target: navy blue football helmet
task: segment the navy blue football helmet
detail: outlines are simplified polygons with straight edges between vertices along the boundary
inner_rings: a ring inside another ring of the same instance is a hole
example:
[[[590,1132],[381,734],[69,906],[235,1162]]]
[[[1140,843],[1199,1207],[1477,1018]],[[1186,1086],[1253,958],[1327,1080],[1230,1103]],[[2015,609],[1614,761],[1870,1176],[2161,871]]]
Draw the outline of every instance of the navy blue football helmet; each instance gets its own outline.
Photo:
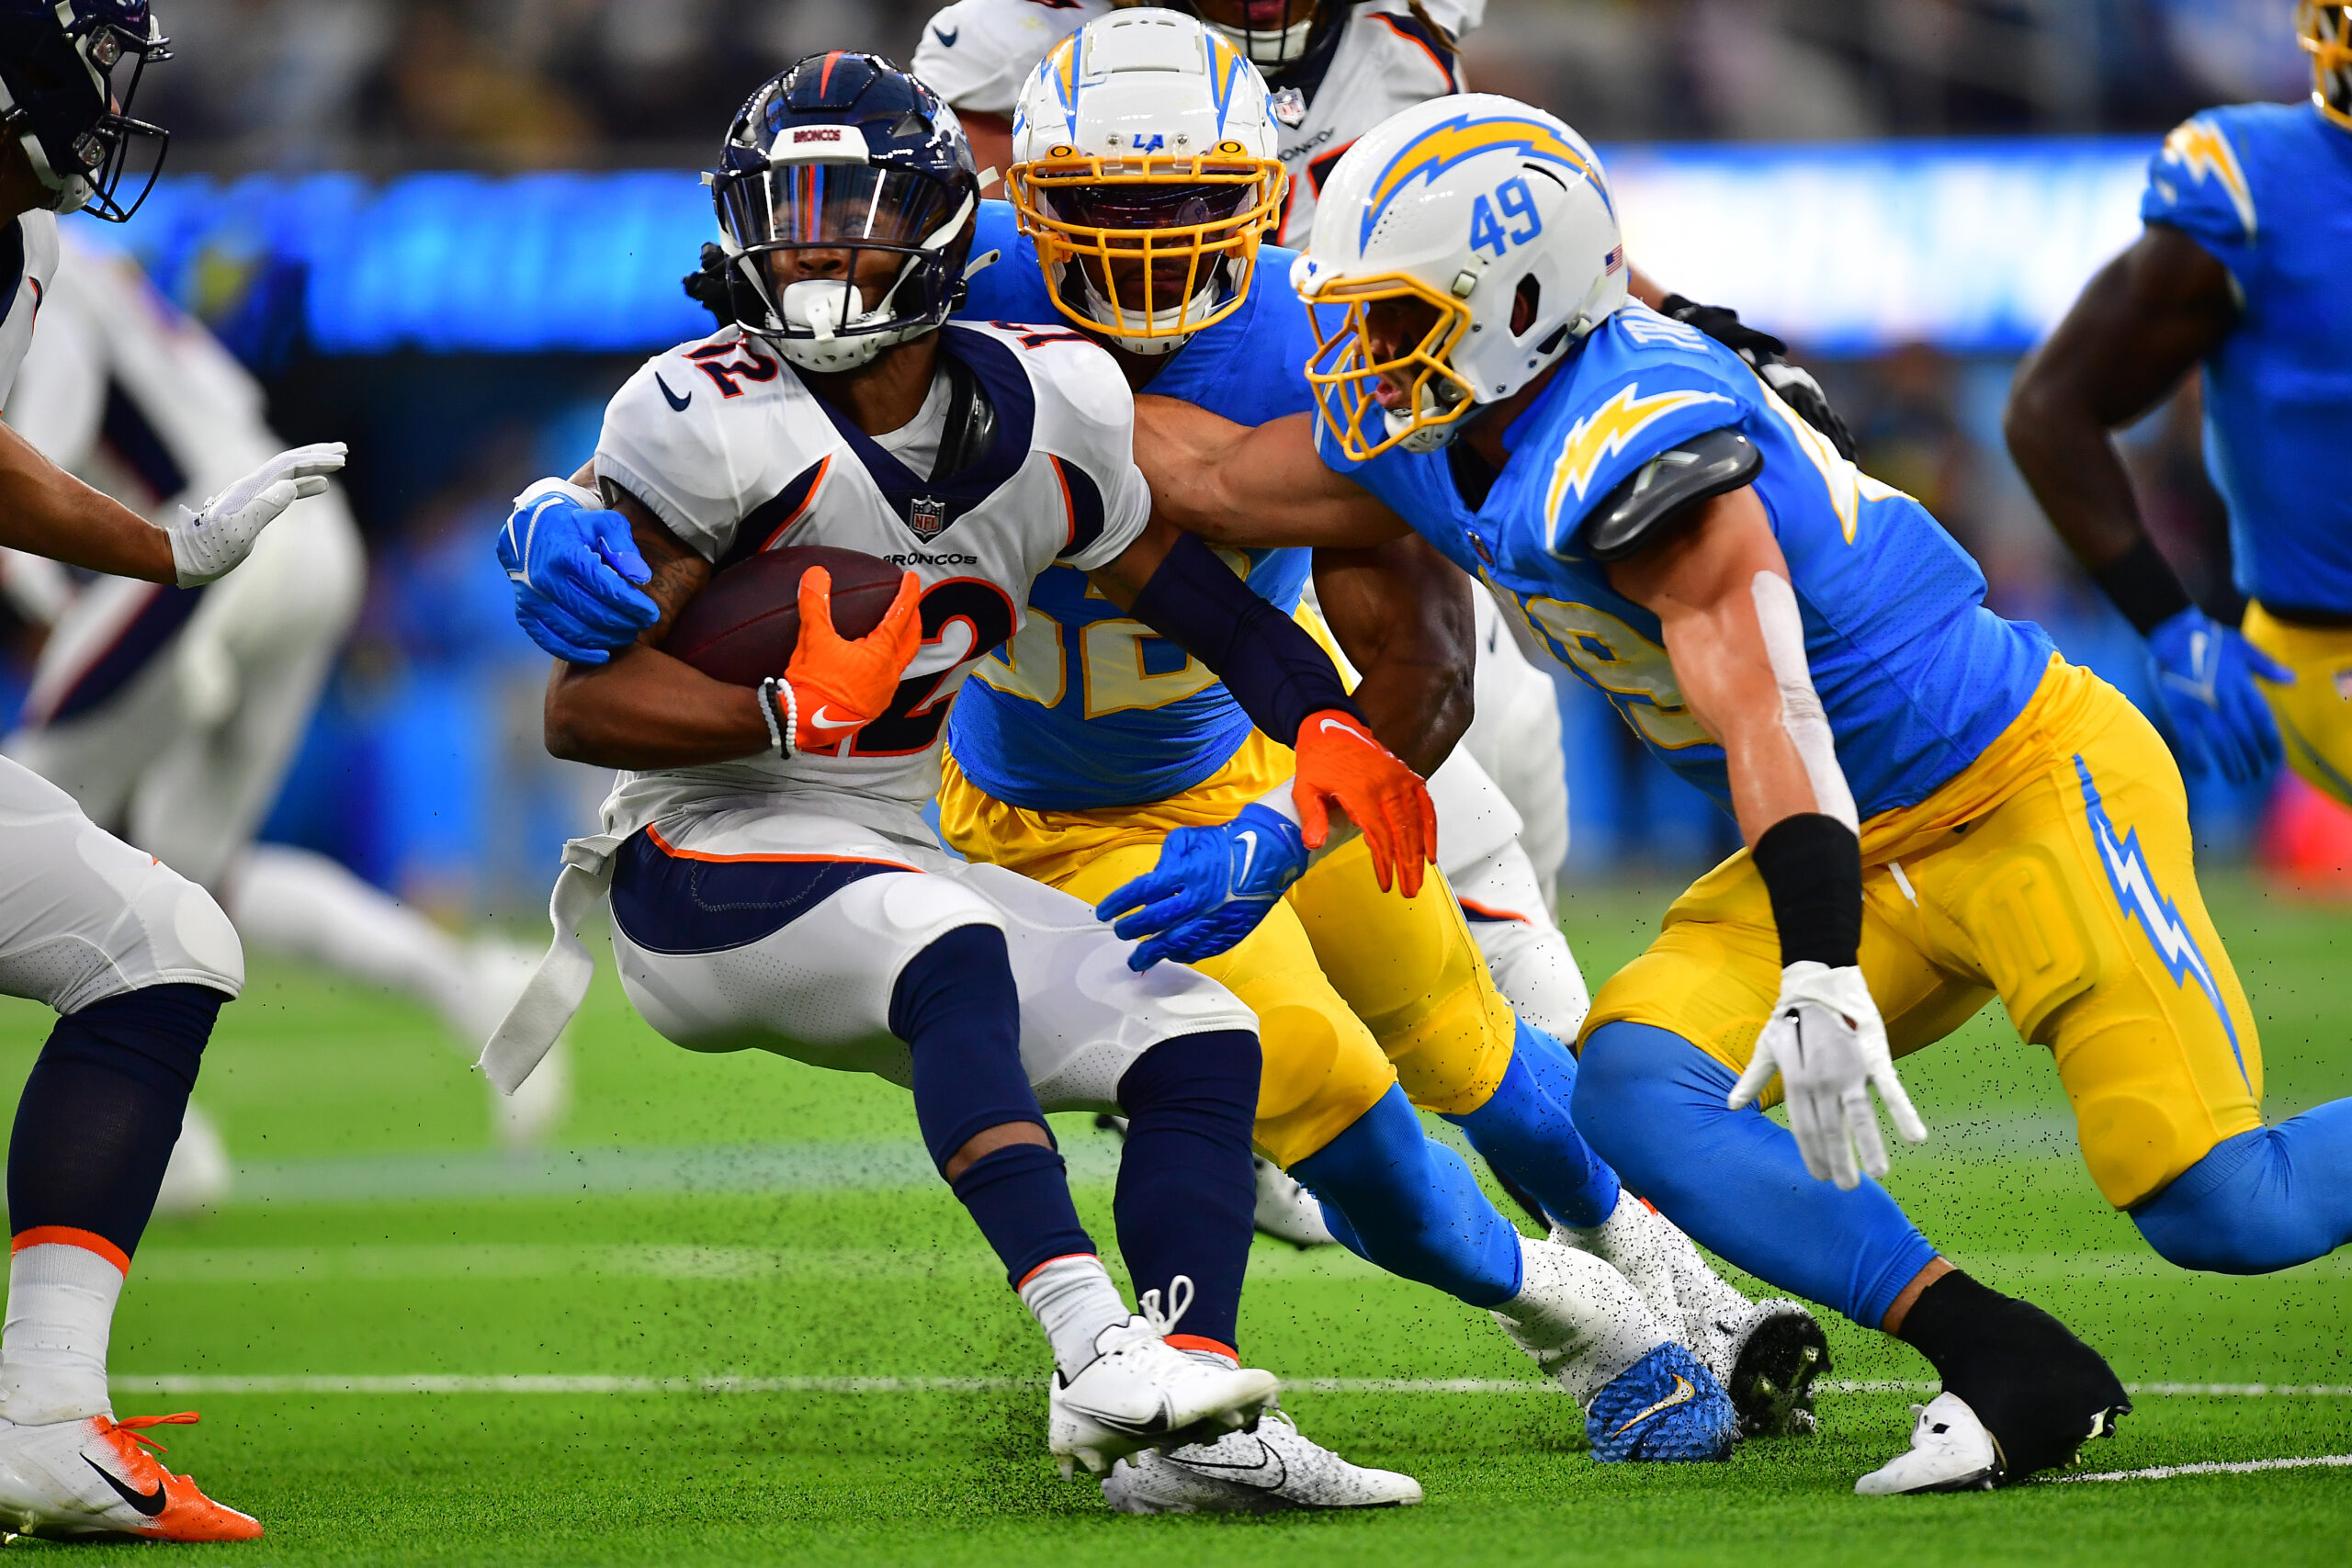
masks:
[[[20,141],[56,211],[85,210],[109,221],[125,221],[143,201],[162,166],[169,133],[129,116],[137,86],[147,64],[170,58],[168,45],[146,0],[0,0],[0,125]],[[136,147],[143,150],[130,178],[139,188],[126,202],[120,195]]]
[[[723,144],[718,169],[709,175],[734,314],[746,329],[773,343],[791,364],[821,373],[854,369],[886,348],[939,328],[960,299],[979,191],[970,146],[954,111],[919,80],[874,54],[836,51],[805,58],[755,91],[736,118]],[[798,276],[779,287],[771,257],[804,252]],[[870,307],[860,283],[880,295]]]

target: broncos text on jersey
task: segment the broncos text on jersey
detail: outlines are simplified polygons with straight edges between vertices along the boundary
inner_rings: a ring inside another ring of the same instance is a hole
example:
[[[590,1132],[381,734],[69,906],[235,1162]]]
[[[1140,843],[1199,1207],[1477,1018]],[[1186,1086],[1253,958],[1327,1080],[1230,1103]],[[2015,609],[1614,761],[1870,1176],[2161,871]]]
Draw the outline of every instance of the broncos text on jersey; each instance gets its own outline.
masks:
[[[2199,114],[2172,131],[2152,162],[2141,209],[2143,221],[2181,229],[2228,268],[2242,306],[2242,317],[2206,366],[2205,424],[2208,468],[2229,510],[2236,585],[2249,599],[2336,615],[2352,614],[2352,488],[2344,481],[2343,455],[2352,444],[2352,290],[2346,289],[2346,258],[2352,256],[2352,136],[2307,103],[2230,106]]]
[[[1803,615],[1807,660],[1862,817],[1919,802],[1973,761],[2026,706],[2053,654],[2040,628],[2007,622],[1983,607],[1984,582],[1973,561],[1917,502],[1855,469],[1727,348],[1637,303],[1627,303],[1572,354],[1504,436],[1511,457],[1481,506],[1464,500],[1444,451],[1417,455],[1395,448],[1363,464],[1350,463],[1318,423],[1324,460],[1368,488],[1445,554],[1516,604],[1540,646],[1611,701],[1662,761],[1730,809],[1724,755],[1688,710],[1653,614],[1611,590],[1603,566],[1585,554],[1581,534],[1589,515],[1620,483],[1670,449],[1711,430],[1735,428],[1755,444],[1765,460],[1754,483],[1788,564]]]
[[[1133,400],[1115,366],[1100,347],[1071,332],[964,324],[943,328],[942,351],[968,367],[997,416],[991,446],[982,457],[952,475],[915,475],[814,393],[771,349],[731,327],[649,360],[611,400],[597,449],[595,472],[639,499],[689,546],[720,567],[777,546],[825,545],[858,550],[902,565],[921,580],[923,642],[888,713],[862,730],[847,756],[757,757],[712,766],[622,774],[605,807],[606,831],[625,833],[677,809],[721,799],[792,795],[820,796],[823,814],[899,831],[937,788],[937,744],[957,691],[977,661],[1020,633],[1033,581],[1057,564],[1085,571],[1113,560],[1140,535],[1150,514],[1148,489],[1132,458]]]
[[[1285,246],[1304,245],[1322,182],[1353,141],[1400,109],[1464,89],[1464,75],[1453,40],[1475,28],[1484,13],[1484,0],[1437,0],[1421,7],[1435,28],[1422,21],[1405,0],[1364,0],[1351,6],[1330,39],[1270,80],[1282,129],[1277,152],[1290,179],[1277,237]],[[1056,44],[1114,7],[1108,0],[957,0],[933,17],[914,56],[911,71],[959,111],[1010,117],[1023,82]]]

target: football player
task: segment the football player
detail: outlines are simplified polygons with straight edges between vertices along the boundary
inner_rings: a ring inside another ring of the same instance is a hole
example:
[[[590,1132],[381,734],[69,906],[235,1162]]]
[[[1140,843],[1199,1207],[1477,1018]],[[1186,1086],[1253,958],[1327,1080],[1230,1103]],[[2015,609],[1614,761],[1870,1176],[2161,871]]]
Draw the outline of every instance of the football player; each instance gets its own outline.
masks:
[[[1588,145],[1553,116],[1484,95],[1407,112],[1359,142],[1333,174],[1295,285],[1318,309],[1317,416],[1243,429],[1173,400],[1140,399],[1138,443],[1160,512],[1224,541],[1369,545],[1412,528],[1508,597],[1550,654],[1602,692],[1659,757],[1734,814],[1748,844],[1675,902],[1652,949],[1601,987],[1583,1033],[1575,1120],[1623,1178],[1700,1241],[1751,1272],[1913,1344],[1943,1379],[1906,1451],[1857,1483],[1867,1494],[1985,1487],[2065,1462],[2129,1406],[2106,1362],[2046,1314],[1954,1269],[1871,1178],[1888,1168],[1869,1095],[1875,1087],[1908,1140],[1925,1138],[1891,1060],[1951,1032],[1997,994],[2024,1036],[2052,1049],[2094,1179],[2164,1257],[2184,1267],[2260,1273],[2323,1256],[2352,1237],[2352,1100],[2264,1127],[2256,1025],[2196,889],[2184,790],[2161,739],[2116,691],[2058,657],[2040,631],[1985,611],[1978,570],[1917,502],[1859,472],[1731,352],[1626,297],[1622,247],[1606,178]],[[1792,1132],[1759,1114],[1778,1078]]]
[[[1265,1063],[1254,1141],[1322,1195],[1339,1234],[1371,1260],[1485,1307],[1591,1411],[1596,1451],[1603,1458],[1718,1458],[1731,1433],[1717,1376],[1762,1401],[1758,1424],[1789,1418],[1807,1380],[1824,1360],[1818,1328],[1791,1303],[1753,1307],[1710,1273],[1688,1242],[1639,1202],[1626,1202],[1523,1058],[1542,1054],[1571,1082],[1574,1067],[1555,1041],[1518,1022],[1495,990],[1441,877],[1419,898],[1381,897],[1370,863],[1351,848],[1323,861],[1296,886],[1236,890],[1282,906],[1251,938],[1206,966],[1259,1015]],[[1253,292],[1256,265],[1290,256],[1258,250],[1282,178],[1256,73],[1190,17],[1128,9],[1098,20],[1057,50],[1024,99],[1023,127],[1035,126],[1057,93],[1086,107],[1036,132],[1011,180],[1029,240],[1001,206],[984,205],[975,243],[1012,256],[976,274],[966,310],[979,319],[1048,321],[1091,275],[1096,309],[1072,319],[1113,348],[1126,378],[1254,419],[1306,405],[1306,328],[1282,280]],[[1291,769],[1288,750],[1262,735],[1215,674],[1093,589],[1083,572],[1056,568],[1037,579],[1021,633],[980,667],[949,722],[940,803],[943,833],[956,850],[1097,902],[1152,865],[1170,832],[1204,834],[1216,869],[1247,865],[1258,837],[1296,830],[1259,802]],[[1464,593],[1423,591],[1453,575],[1414,541],[1319,561],[1344,639],[1370,654],[1356,698],[1381,734],[1425,760],[1454,740],[1468,657]],[[1343,1472],[1265,1430],[1118,1467],[1104,1487],[1114,1506],[1136,1511],[1398,1501]],[[1523,1239],[1481,1195],[1458,1156],[1421,1134],[1413,1101],[1444,1112],[1561,1220],[1556,1238],[1596,1258]],[[1294,607],[1308,564],[1302,551],[1235,553],[1231,571],[1278,608]],[[1111,141],[1139,123],[1213,149],[1207,159],[1162,155],[1123,166]],[[1608,1339],[1563,1344],[1564,1294],[1580,1295],[1624,1325]],[[1154,267],[1184,303],[1161,310],[1115,304]],[[1640,1421],[1680,1377],[1709,1397]],[[1685,1339],[1721,1366],[1705,1371],[1671,1341]],[[1136,954],[1139,966],[1188,952],[1156,946]],[[1081,259],[1067,242],[1080,228],[1098,243]],[[1258,1472],[1273,1496],[1230,1478]],[[1231,839],[1198,826],[1232,820]]]
[[[0,1525],[10,1533],[134,1535],[181,1541],[254,1539],[260,1523],[206,1496],[187,1475],[172,1475],[150,1454],[142,1429],[195,1415],[115,1418],[106,1379],[111,1320],[220,1009],[243,988],[243,961],[235,929],[202,887],[91,824],[68,795],[15,762],[0,761],[0,991],[45,1002],[60,1014],[22,1090],[6,1159],[12,1254],[5,1327],[0,1327]],[[144,197],[125,174],[142,143],[159,155],[162,132],[127,113],[145,64],[168,55],[145,0],[0,0],[0,405],[5,405],[58,260],[58,212],[126,220]],[[220,580],[243,560],[260,532],[300,497],[321,494],[344,458],[340,445],[277,453],[198,508],[156,525],[69,477],[13,431],[0,429],[0,546],[120,576],[189,588]]]
[[[483,1057],[493,1080],[511,1086],[585,990],[587,957],[568,928],[608,887],[616,959],[629,999],[658,1032],[694,1050],[765,1049],[910,1085],[929,1152],[996,1251],[1054,1350],[1048,1442],[1066,1472],[1241,1426],[1270,1401],[1273,1379],[1239,1367],[1234,1329],[1251,1226],[1250,1122],[1260,1068],[1255,1018],[1218,985],[1174,964],[1141,974],[1081,902],[1010,872],[943,854],[920,815],[937,787],[939,736],[973,663],[1019,634],[1035,579],[1058,563],[1224,673],[1256,723],[1295,745],[1294,773],[1277,787],[1320,845],[1337,807],[1398,897],[1419,891],[1433,828],[1420,781],[1374,740],[1327,657],[1301,629],[1247,590],[1199,540],[1156,523],[1131,454],[1133,400],[1106,356],[1075,333],[946,323],[969,255],[978,179],[954,113],[919,82],[870,55],[813,55],[763,86],[738,115],[712,181],[741,323],[653,358],[614,398],[593,465],[616,537],[634,536],[655,618],[635,646],[555,668],[547,702],[548,745],[558,754],[623,768],[597,837],[570,847],[550,960]],[[832,633],[823,570],[801,579],[798,650],[757,690],[721,683],[661,650],[671,619],[722,569],[770,547],[819,544],[858,549],[906,568],[897,603],[873,633],[853,643]],[[1130,1119],[1114,1215],[1144,1310],[1128,1312],[1077,1219],[1043,1110],[1120,1111]],[[543,562],[537,518],[593,499],[558,481],[517,518],[509,549],[526,579]]]
[[[2005,427],[2011,454],[2058,531],[2120,612],[2145,637],[2161,676],[2155,687],[2189,768],[2245,784],[2285,757],[2314,786],[2352,806],[2352,490],[2343,482],[2338,456],[2352,446],[2352,306],[2339,282],[2352,246],[2352,6],[2303,0],[2296,22],[2315,78],[2308,105],[2241,105],[2201,113],[2173,130],[2151,164],[2141,239],[2097,276],[2014,382]],[[2107,434],[2158,404],[2201,362],[2209,471],[2229,511],[2236,585],[2248,600],[2242,626],[2222,626],[2196,606],[2142,526],[2132,487]]]
[[[323,856],[288,846],[254,844],[252,835],[277,795],[363,595],[367,565],[359,535],[340,490],[332,488],[268,530],[243,568],[221,583],[193,589],[107,576],[77,590],[52,562],[17,555],[6,562],[12,599],[51,626],[18,729],[6,740],[6,754],[65,789],[94,820],[120,824],[127,839],[215,894],[245,941],[405,991],[436,1010],[454,1037],[477,1049],[518,993],[530,964],[496,938],[466,943]],[[279,447],[263,415],[263,389],[205,329],[160,297],[131,260],[66,240],[7,412],[8,423],[52,461],[152,519],[215,492]],[[517,1098],[487,1091],[502,1141],[526,1145],[551,1131],[564,1106],[560,1056]],[[46,567],[55,588],[28,593]],[[188,1138],[206,1136],[193,1107]]]

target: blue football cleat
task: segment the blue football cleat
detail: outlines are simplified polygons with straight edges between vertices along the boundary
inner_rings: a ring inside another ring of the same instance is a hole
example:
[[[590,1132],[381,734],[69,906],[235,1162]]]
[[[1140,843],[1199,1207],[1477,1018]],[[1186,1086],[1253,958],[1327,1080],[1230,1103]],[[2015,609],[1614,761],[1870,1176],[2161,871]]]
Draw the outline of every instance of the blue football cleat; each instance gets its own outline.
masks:
[[[1657,1348],[1600,1391],[1587,1411],[1587,1430],[1595,1460],[1600,1462],[1678,1462],[1719,1461],[1727,1459],[1738,1434],[1738,1418],[1729,1397],[1715,1378],[1680,1346],[1669,1342]]]

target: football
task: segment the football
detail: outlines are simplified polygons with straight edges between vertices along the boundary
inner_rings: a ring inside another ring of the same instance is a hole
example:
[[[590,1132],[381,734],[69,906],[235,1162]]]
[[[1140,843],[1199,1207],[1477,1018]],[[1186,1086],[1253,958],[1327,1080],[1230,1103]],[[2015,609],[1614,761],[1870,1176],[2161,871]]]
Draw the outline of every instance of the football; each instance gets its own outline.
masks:
[[[770,549],[719,572],[679,615],[664,645],[664,650],[717,680],[748,687],[786,671],[799,638],[798,585],[808,568],[824,567],[831,574],[831,615],[835,628],[845,638],[864,637],[877,626],[898,592],[903,570],[878,558],[842,547],[806,547]]]

